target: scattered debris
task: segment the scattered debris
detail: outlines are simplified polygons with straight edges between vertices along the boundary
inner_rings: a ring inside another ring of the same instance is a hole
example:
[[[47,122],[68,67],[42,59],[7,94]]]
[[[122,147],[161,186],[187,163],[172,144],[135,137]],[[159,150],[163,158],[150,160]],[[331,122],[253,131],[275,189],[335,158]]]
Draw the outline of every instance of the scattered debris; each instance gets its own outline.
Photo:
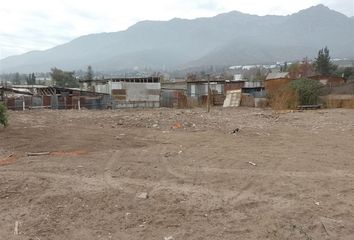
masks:
[[[15,235],[19,235],[19,222],[17,221],[15,221],[14,234]]]
[[[169,157],[173,155],[169,152],[168,152],[164,154],[164,157],[168,158]]]
[[[56,156],[69,156],[73,157],[82,155],[87,154],[87,151],[85,150],[76,150],[74,151],[67,151],[69,152],[63,151],[45,152],[35,152],[33,153],[29,152],[28,151],[27,156],[43,156],[47,155]]]
[[[321,223],[327,235],[330,236],[329,232],[328,232],[327,228],[322,220],[321,219]]]
[[[248,164],[255,166],[257,166],[257,164],[249,161]]]
[[[148,193],[144,192],[142,193],[140,193],[137,197],[137,198],[142,199],[148,199],[149,195],[148,197]]]
[[[183,128],[183,125],[180,123],[179,122],[175,123],[172,127],[172,129],[179,129]]]
[[[337,234],[336,229],[339,229],[344,227],[341,220],[338,220],[325,217],[320,217],[320,221],[319,221],[323,228],[326,234],[332,238],[330,239],[337,239]]]
[[[234,134],[238,132],[239,132],[240,129],[238,128],[234,129],[230,134]]]
[[[320,204],[320,202],[315,201],[315,205],[319,206]]]
[[[38,156],[49,155],[52,153],[50,152],[45,152],[31,153],[30,152],[26,154],[28,155],[26,156]]]

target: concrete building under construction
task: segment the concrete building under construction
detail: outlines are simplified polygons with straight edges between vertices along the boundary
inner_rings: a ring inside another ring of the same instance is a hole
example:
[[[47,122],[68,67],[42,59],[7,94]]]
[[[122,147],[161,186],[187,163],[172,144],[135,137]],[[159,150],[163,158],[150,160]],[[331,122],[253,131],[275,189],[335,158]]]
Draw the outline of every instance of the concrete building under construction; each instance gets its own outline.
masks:
[[[129,78],[121,77],[119,78],[113,78],[98,80],[81,80],[80,82],[82,90],[87,90],[92,91],[98,93],[107,94],[111,95],[111,102],[112,108],[120,108],[143,107],[160,107],[160,100],[161,86],[160,77],[139,77]]]

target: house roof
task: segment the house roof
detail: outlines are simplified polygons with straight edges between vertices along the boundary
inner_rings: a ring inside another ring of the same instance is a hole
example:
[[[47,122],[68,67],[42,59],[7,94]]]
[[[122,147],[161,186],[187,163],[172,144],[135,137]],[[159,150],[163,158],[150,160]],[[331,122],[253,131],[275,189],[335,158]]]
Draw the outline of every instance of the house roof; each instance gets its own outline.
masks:
[[[32,93],[27,89],[16,88],[12,88],[2,87],[0,86],[1,91],[11,92],[13,93],[27,95],[33,95],[33,93]]]
[[[287,78],[289,77],[289,73],[287,72],[278,72],[274,73],[269,73],[266,78],[266,80],[275,79],[283,78]]]

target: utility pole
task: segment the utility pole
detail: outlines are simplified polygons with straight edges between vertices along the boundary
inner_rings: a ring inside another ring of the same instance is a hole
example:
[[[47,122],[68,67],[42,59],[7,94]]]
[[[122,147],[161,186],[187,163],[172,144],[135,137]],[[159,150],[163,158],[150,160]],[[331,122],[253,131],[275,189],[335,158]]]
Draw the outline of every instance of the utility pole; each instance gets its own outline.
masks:
[[[208,73],[207,77],[208,83],[208,89],[207,104],[207,111],[209,114],[210,110],[210,104],[211,98],[210,83],[210,76]]]

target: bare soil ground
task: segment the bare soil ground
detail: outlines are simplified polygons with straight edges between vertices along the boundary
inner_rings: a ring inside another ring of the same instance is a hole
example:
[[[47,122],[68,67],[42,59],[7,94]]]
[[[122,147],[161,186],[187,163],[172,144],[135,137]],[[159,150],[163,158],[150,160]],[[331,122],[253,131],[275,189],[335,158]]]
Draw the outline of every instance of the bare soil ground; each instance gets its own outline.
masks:
[[[204,109],[181,110],[165,109],[101,111],[55,111],[45,110],[18,112],[10,112],[10,126],[6,129],[0,129],[0,239],[52,240],[63,239],[159,239],[163,240],[186,239],[333,239],[354,239],[354,110],[325,110],[283,113],[246,108],[232,109],[213,108],[209,115]],[[43,156],[26,156],[30,152],[51,152]],[[13,235],[16,221],[18,225],[18,235]],[[240,132],[229,134],[238,127]]]

